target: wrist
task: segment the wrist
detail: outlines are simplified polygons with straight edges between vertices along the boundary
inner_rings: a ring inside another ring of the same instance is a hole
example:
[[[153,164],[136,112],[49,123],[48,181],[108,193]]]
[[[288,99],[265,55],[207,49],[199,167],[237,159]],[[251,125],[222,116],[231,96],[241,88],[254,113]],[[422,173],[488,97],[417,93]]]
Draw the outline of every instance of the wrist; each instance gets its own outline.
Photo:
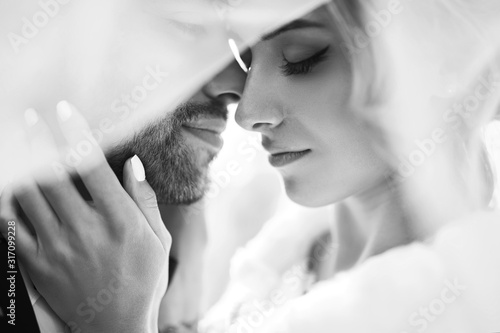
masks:
[[[114,311],[111,313],[104,311],[100,313],[98,318],[89,323],[80,320],[79,322],[72,321],[68,323],[71,332],[86,333],[158,333],[158,318],[159,308],[155,311],[147,310],[142,306],[137,306],[137,307],[124,310]]]
[[[158,333],[158,327],[157,323],[153,323],[149,320],[138,321],[126,320],[120,320],[104,325],[96,325],[84,327],[79,327],[79,329],[74,332],[89,333]],[[72,333],[74,330],[72,328]]]

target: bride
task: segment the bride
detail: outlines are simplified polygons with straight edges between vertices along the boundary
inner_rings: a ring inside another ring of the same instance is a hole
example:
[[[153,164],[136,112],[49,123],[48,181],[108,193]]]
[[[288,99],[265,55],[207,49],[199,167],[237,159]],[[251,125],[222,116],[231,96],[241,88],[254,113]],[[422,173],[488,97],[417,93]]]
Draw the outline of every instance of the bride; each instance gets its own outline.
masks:
[[[499,278],[496,234],[500,229],[500,216],[495,203],[493,173],[483,141],[484,128],[499,115],[499,93],[495,90],[500,82],[498,41],[492,41],[498,28],[486,13],[500,8],[491,1],[448,1],[413,3],[376,1],[369,5],[360,1],[332,1],[327,5],[266,35],[242,57],[250,69],[244,93],[236,114],[236,121],[247,130],[259,132],[270,163],[282,176],[287,194],[294,202],[311,207],[335,204],[333,235],[338,249],[332,279],[318,284],[312,291],[290,303],[272,323],[253,327],[260,332],[347,332],[467,332],[494,331],[500,329],[500,288],[494,281]],[[251,310],[246,310],[231,328],[238,332],[242,322],[250,323]],[[422,18],[424,13],[431,24],[424,27]]]
[[[493,175],[482,140],[483,130],[498,114],[499,96],[494,90],[500,80],[498,74],[499,46],[494,37],[498,31],[492,11],[500,8],[492,1],[439,1],[435,2],[389,1],[368,2],[340,0],[331,2],[265,36],[242,56],[249,70],[244,94],[236,114],[236,121],[246,129],[262,133],[262,145],[269,153],[269,162],[282,176],[288,196],[297,203],[313,207],[336,204],[334,236],[339,247],[333,276],[287,305],[276,320],[254,329],[271,332],[491,332],[500,330],[499,246],[495,236],[500,232],[500,215],[495,211]],[[144,282],[165,273],[149,262],[144,268]],[[150,316],[157,311],[145,308],[157,305],[155,300],[142,304]],[[109,330],[114,324],[101,317],[97,322]],[[137,293],[143,298],[154,292],[152,287]],[[166,256],[159,247],[154,249],[163,260]],[[84,294],[90,287],[70,292]],[[95,256],[107,256],[102,250]]]
[[[266,328],[265,332],[348,331],[400,332],[404,331],[461,332],[494,331],[500,328],[499,310],[500,288],[490,279],[493,274],[498,281],[498,248],[494,236],[499,230],[500,215],[495,211],[493,174],[482,139],[483,130],[499,111],[499,94],[495,90],[500,82],[498,42],[489,40],[499,28],[488,21],[487,10],[498,9],[492,2],[478,1],[467,4],[457,1],[415,4],[403,2],[391,7],[391,2],[375,2],[373,7],[358,1],[334,1],[263,37],[247,55],[249,71],[246,87],[236,114],[236,121],[245,129],[261,133],[263,146],[269,153],[269,160],[282,176],[288,196],[299,204],[316,207],[335,203],[334,235],[339,246],[334,269],[336,277],[319,285],[307,295],[289,305],[277,322],[279,327]],[[440,28],[422,26],[423,20],[414,13],[429,13],[428,20]],[[386,29],[384,36],[373,34],[373,27],[377,22]],[[359,35],[371,40],[360,45]],[[446,24],[433,22],[446,17]],[[437,68],[438,76],[428,70]],[[400,40],[402,34],[407,33],[406,40]],[[475,29],[464,28],[466,22]],[[382,17],[386,22],[375,21]]]

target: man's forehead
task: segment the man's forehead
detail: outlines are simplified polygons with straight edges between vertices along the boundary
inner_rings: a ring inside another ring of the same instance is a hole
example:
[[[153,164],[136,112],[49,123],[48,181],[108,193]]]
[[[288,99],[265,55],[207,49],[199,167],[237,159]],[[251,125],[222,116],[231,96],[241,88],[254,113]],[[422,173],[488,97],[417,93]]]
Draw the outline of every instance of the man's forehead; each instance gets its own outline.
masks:
[[[185,23],[198,25],[215,24],[214,20],[216,17],[216,13],[213,0],[146,0],[142,2],[144,0],[137,0],[141,1],[141,5],[145,7],[150,14],[157,16],[162,16],[166,18],[176,20]]]

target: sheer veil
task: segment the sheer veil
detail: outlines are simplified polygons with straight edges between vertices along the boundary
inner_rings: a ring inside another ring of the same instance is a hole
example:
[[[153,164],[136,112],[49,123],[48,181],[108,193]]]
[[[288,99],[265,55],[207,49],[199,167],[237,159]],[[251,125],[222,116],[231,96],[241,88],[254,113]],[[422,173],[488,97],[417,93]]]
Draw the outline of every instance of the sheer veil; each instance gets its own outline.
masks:
[[[31,152],[26,145],[23,112],[33,106],[57,133],[55,106],[60,99],[70,100],[82,111],[93,129],[88,135],[106,150],[174,108],[191,95],[266,33],[321,6],[330,12],[342,38],[340,48],[348,58],[353,73],[352,104],[358,118],[371,133],[377,148],[391,166],[387,176],[401,196],[423,241],[392,250],[315,287],[310,293],[290,303],[269,327],[262,327],[254,332],[414,332],[425,326],[426,332],[447,332],[460,333],[500,331],[499,217],[495,213],[495,165],[491,163],[485,141],[487,130],[494,118],[500,119],[500,0],[119,0],[51,1],[18,0],[0,2],[0,63],[0,191],[7,182],[20,177],[46,161],[43,151]],[[415,321],[421,308],[438,307],[445,306],[433,325]],[[59,140],[60,149],[65,150],[65,143]]]
[[[30,107],[36,108],[50,126],[55,126],[55,104],[62,99],[72,100],[84,113],[93,129],[93,136],[105,149],[122,140],[189,97],[234,58],[227,40],[232,40],[233,45],[243,50],[266,32],[290,20],[303,15],[325,1],[317,0],[269,1],[251,0],[168,0],[84,1],[48,1],[22,0],[14,3],[6,1],[0,5],[0,32],[4,37],[0,42],[0,118],[0,152],[3,157],[0,169],[0,187],[9,180],[20,176],[37,165],[24,143],[23,124],[23,111]]]

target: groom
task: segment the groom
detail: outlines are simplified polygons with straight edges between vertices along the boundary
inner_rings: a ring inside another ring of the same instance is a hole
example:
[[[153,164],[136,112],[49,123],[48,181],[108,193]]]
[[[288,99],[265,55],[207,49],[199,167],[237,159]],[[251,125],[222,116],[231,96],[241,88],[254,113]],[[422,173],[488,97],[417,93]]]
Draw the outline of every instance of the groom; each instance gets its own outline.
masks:
[[[225,128],[227,117],[227,105],[238,102],[242,93],[246,76],[237,63],[233,62],[185,103],[176,108],[172,114],[167,114],[162,118],[148,125],[132,138],[113,148],[107,155],[109,164],[120,180],[125,161],[135,155],[139,156],[145,167],[148,181],[155,191],[163,220],[173,239],[173,245],[171,251],[171,260],[178,262],[176,275],[171,276],[169,289],[163,301],[159,325],[161,332],[175,332],[174,327],[182,327],[182,332],[189,331],[195,332],[198,318],[198,300],[201,281],[196,281],[196,285],[192,285],[192,281],[184,281],[181,276],[191,276],[201,279],[201,260],[205,239],[205,230],[203,209],[200,201],[209,185],[208,172],[210,163],[223,146],[220,135]],[[179,313],[180,304],[185,304],[183,313]],[[176,310],[172,311],[174,303]]]
[[[196,276],[200,278],[199,269],[203,246],[204,224],[203,215],[200,210],[192,216],[193,221],[184,221],[178,205],[184,206],[188,211],[201,200],[208,185],[208,166],[223,146],[220,135],[226,127],[227,107],[230,103],[238,102],[244,86],[245,74],[236,63],[232,63],[203,87],[186,102],[146,126],[130,137],[126,138],[106,152],[108,162],[120,180],[122,177],[123,165],[128,158],[138,154],[144,165],[149,182],[155,191],[163,220],[173,239],[171,254],[171,262],[178,262],[177,268],[178,276]],[[174,275],[170,280],[170,287],[162,303],[162,307],[167,315],[160,318],[159,329],[168,332],[173,329],[194,330],[198,319],[197,306],[190,306],[197,303],[199,286],[189,285]],[[64,325],[41,296],[37,293],[30,280],[24,276],[27,289],[41,332],[64,332]],[[3,205],[0,209],[1,223],[7,223],[6,219],[14,209]],[[171,307],[184,308],[184,312],[167,311]],[[95,311],[89,306],[87,312]],[[190,247],[189,251],[182,250]]]
[[[238,102],[246,77],[236,63],[230,65],[174,110],[166,112],[130,137],[124,138],[105,152],[108,162],[121,181],[124,162],[134,155],[139,156],[145,167],[148,181],[155,191],[166,226],[173,238],[171,261],[178,262],[175,275],[170,280],[170,286],[162,304],[163,309],[179,308],[186,309],[180,312],[162,311],[166,316],[160,318],[160,329],[167,330],[176,327],[183,330],[192,330],[197,320],[197,306],[189,306],[197,302],[197,286],[186,284],[180,276],[202,277],[198,272],[203,244],[204,228],[202,211],[190,215],[189,223],[185,223],[183,213],[192,209],[202,197],[208,185],[208,165],[222,148],[221,132],[225,129],[228,104]],[[158,51],[156,56],[163,60],[164,54],[160,51],[167,50],[169,36],[164,33],[169,32],[174,40],[183,40],[186,34],[198,34],[198,14],[194,11],[192,20],[177,13],[193,11],[198,3],[209,2],[204,0],[143,3],[145,10],[132,17],[140,21],[149,10],[148,24],[143,24],[141,32],[152,39],[135,41],[134,34],[140,35],[135,24],[119,25],[126,15],[117,15],[116,21],[109,22],[109,26],[120,32],[116,37],[121,43],[129,28],[134,29],[130,44],[143,46],[143,42],[150,42]],[[63,324],[44,299],[39,295],[29,279],[24,276],[29,297],[42,332],[58,333],[63,331]],[[51,29],[44,30],[26,46],[25,56],[32,44],[36,51],[45,40],[44,36],[67,22],[64,16],[71,17],[71,12],[80,13],[78,6],[86,7],[85,2],[70,4],[61,10],[61,17],[53,20]],[[2,204],[0,208],[0,224],[8,222],[12,208]],[[72,55],[83,58],[89,54],[76,54],[76,50],[86,50],[83,41],[90,42],[89,38],[82,38],[82,45],[76,43],[75,54],[56,53],[68,57]],[[73,66],[69,72],[81,77],[83,82],[94,73],[86,73]],[[123,63],[118,63],[119,57],[103,46],[102,53],[117,61],[116,68],[122,68]],[[12,13],[24,13],[23,2],[19,2],[19,9],[12,3]],[[110,87],[119,86],[124,82],[111,82]],[[23,320],[22,314],[18,311],[18,322]],[[50,71],[53,67],[47,66],[44,70]],[[84,310],[99,311],[91,307]],[[102,12],[109,8],[103,5]],[[130,52],[133,60],[136,53]],[[103,32],[98,36],[108,36]],[[186,42],[192,37],[186,36]]]

